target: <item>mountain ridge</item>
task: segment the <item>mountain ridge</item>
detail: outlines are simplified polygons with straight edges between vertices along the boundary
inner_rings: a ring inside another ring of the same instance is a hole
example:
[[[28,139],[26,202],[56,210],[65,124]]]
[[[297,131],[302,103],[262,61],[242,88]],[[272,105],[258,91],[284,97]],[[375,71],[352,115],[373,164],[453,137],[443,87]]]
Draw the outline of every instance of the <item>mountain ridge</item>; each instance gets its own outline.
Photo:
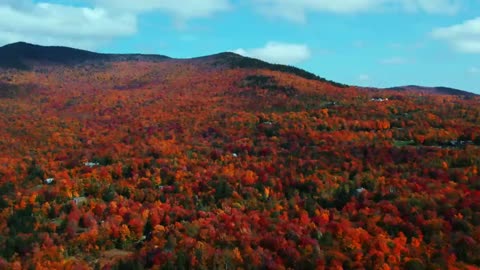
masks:
[[[167,61],[171,60],[188,61],[195,61],[206,62],[215,67],[240,68],[253,69],[264,69],[292,74],[303,78],[327,83],[340,88],[350,87],[349,85],[329,80],[308,71],[294,66],[270,63],[254,58],[247,57],[231,52],[222,52],[210,55],[188,58],[172,58],[164,55],[154,54],[137,54],[139,53],[126,54],[101,53],[80,49],[63,46],[43,46],[20,41],[0,47],[0,68],[25,70],[29,70],[36,64],[76,65],[89,62],[106,61]],[[398,86],[386,88],[364,87],[358,88],[365,89],[405,91],[412,91],[436,94],[440,94],[464,96],[477,96],[477,94],[467,91],[443,86],[429,87],[414,85],[408,85],[406,86]]]
[[[17,42],[0,47],[0,68],[27,69],[31,68],[30,62],[38,62],[42,64],[53,64],[72,65],[84,63],[90,61],[135,61],[139,60],[148,61],[164,61],[168,60],[189,61],[203,61],[209,62],[214,66],[225,66],[229,68],[247,68],[266,69],[293,74],[303,78],[328,83],[341,88],[349,87],[348,85],[328,80],[305,70],[293,66],[269,63],[258,59],[242,56],[232,52],[223,52],[215,54],[190,58],[172,58],[164,55],[148,54],[115,54],[101,53],[61,46],[45,46],[32,44],[24,42]]]
[[[145,54],[113,54],[99,53],[85,50],[62,46],[44,46],[32,44],[24,42],[16,42],[0,47],[0,67],[4,68],[23,69],[31,69],[31,62],[35,62],[68,65],[77,64],[89,61],[109,61],[132,60],[156,60],[154,61],[170,59],[169,57],[161,55]]]
[[[424,86],[414,85],[408,85],[404,86],[400,86],[385,88],[388,90],[402,91],[409,90],[420,92],[434,93],[450,95],[458,95],[473,96],[477,95],[477,94],[463,90],[458,89],[449,87],[439,86],[428,87]]]

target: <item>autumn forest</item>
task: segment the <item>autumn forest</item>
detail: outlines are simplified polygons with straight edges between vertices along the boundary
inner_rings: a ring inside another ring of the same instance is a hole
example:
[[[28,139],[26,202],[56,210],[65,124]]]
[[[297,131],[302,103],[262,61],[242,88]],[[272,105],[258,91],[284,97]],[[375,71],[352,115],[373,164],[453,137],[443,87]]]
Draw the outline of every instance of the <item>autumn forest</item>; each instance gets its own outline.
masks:
[[[76,63],[28,63],[30,67],[1,67],[0,81],[0,269],[413,269],[479,269],[480,262],[480,97],[469,94],[437,93],[412,89],[364,89],[332,82],[296,68],[269,64],[227,53],[193,59],[145,58],[104,58]]]

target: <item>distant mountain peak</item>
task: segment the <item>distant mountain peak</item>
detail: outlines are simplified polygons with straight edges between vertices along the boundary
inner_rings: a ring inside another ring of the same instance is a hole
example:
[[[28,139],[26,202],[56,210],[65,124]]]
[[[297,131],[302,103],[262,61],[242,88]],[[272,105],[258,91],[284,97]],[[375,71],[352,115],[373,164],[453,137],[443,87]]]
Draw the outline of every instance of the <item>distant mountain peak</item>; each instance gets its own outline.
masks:
[[[233,52],[223,52],[221,53],[215,54],[207,57],[214,60],[214,65],[225,65],[231,68],[242,68],[261,69],[265,69],[287,73],[295,75],[301,77],[305,79],[314,80],[324,82],[331,84],[337,87],[344,88],[349,86],[347,85],[328,80],[317,75],[297,67],[293,66],[286,65],[280,64],[275,64],[269,63],[259,59],[243,56]]]
[[[24,69],[28,69],[32,67],[32,63],[47,64],[51,64],[72,65],[82,63],[88,61],[103,61],[108,60],[113,61],[146,60],[164,60],[169,58],[165,56],[159,55],[127,54],[108,54],[98,53],[80,49],[60,46],[44,46],[32,44],[26,42],[20,41],[0,47],[0,67],[5,68]]]
[[[222,52],[220,53],[215,54],[212,56],[223,57],[234,57],[241,58],[245,56],[243,56],[233,52]]]
[[[44,46],[32,44],[24,42],[15,42],[17,43],[8,44],[0,48],[0,67],[8,68],[25,69],[31,68],[30,67],[31,62],[49,63],[58,64],[73,64],[99,58],[105,58],[104,55],[84,50],[65,47],[53,46]]]
[[[414,85],[408,85],[406,86],[399,86],[395,87],[387,88],[387,90],[404,91],[412,91],[428,93],[433,94],[453,95],[460,96],[466,96],[468,97],[477,96],[477,94],[462,90],[448,87],[437,86],[433,87],[429,87]]]
[[[7,47],[23,46],[33,46],[35,45],[26,42],[20,41],[19,42],[15,42],[13,43],[7,44],[1,47],[0,48]]]

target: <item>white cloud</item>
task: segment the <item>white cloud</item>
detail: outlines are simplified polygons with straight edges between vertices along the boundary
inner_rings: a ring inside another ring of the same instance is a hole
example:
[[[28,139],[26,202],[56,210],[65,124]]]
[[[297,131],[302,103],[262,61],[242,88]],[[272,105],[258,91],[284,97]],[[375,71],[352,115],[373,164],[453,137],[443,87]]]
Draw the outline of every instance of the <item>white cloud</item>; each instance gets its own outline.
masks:
[[[19,41],[23,41],[45,45],[63,45],[87,49],[93,49],[106,42],[119,37],[131,36],[137,32],[137,18],[142,12],[161,11],[173,16],[177,24],[181,25],[189,19],[209,16],[217,12],[230,9],[229,0],[185,0],[181,1],[165,0],[137,0],[133,2],[124,0],[83,0],[84,6],[61,4],[54,4],[52,0],[45,0],[41,2],[30,0],[0,0],[0,45]]]
[[[208,17],[217,12],[226,11],[232,8],[229,0],[183,0],[179,1],[173,0],[134,0],[136,1],[128,0],[92,0],[100,6],[111,9],[122,10],[126,12],[138,13],[152,11],[163,11],[173,15],[179,19],[184,20],[194,18]]]
[[[370,81],[370,79],[371,79],[369,75],[365,74],[362,74],[358,76],[358,80],[364,82]]]
[[[128,14],[113,14],[102,8],[77,7],[46,3],[35,3],[26,0],[17,2],[11,1],[0,1],[0,43],[4,44],[19,41],[24,41],[48,45],[67,45],[82,48],[93,48],[97,44],[104,42],[116,37],[127,36],[135,33],[137,26],[135,17]]]
[[[380,60],[381,65],[382,64],[389,65],[399,65],[408,63],[408,60],[406,58],[400,57],[390,57],[392,58],[387,58]]]
[[[240,48],[233,51],[233,52],[241,55],[260,59],[268,62],[282,64],[288,64],[290,65],[299,63],[309,59],[311,56],[311,52],[308,46],[304,44],[296,44],[276,42],[268,42],[265,46],[260,48],[246,49]]]
[[[463,23],[447,27],[438,28],[433,30],[431,34],[434,38],[445,41],[456,50],[461,52],[468,53],[480,53],[480,17],[465,21]]]
[[[440,14],[454,14],[460,9],[460,0],[341,0],[343,1],[335,0],[251,0],[256,5],[258,10],[266,15],[283,18],[292,21],[302,23],[306,21],[306,14],[309,12],[320,12],[343,13],[345,14],[370,12],[375,11],[396,10],[398,9],[409,12],[420,12]]]

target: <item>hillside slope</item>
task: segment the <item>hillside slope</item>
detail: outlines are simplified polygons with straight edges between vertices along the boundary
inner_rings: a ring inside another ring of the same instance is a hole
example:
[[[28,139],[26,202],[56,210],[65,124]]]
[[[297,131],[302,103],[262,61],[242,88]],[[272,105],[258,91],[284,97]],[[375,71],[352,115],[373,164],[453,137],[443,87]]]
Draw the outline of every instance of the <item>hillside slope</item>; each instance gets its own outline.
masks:
[[[349,87],[348,85],[328,80],[305,70],[292,66],[268,63],[257,59],[241,56],[234,53],[228,52],[188,59],[174,59],[163,55],[143,54],[106,54],[59,46],[43,46],[31,44],[23,42],[17,42],[0,47],[0,68],[15,69],[30,69],[36,66],[42,66],[56,64],[69,66],[76,65],[88,62],[93,63],[106,63],[126,61],[149,61],[181,60],[199,64],[208,64],[214,67],[227,68],[260,69],[283,72],[291,74],[307,79],[330,83],[336,87],[343,88]],[[374,88],[378,90],[409,91],[413,92],[435,94],[443,94],[465,96],[473,96],[473,93],[457,89],[442,87],[427,87],[410,85],[408,86],[401,86],[382,89]]]
[[[480,175],[480,98],[388,90],[376,91],[338,85],[287,67],[272,66],[230,54],[192,59],[138,60],[88,60],[78,64],[34,64],[27,69],[4,69],[0,76],[0,92],[0,99],[0,269],[316,269],[474,269],[480,267]],[[84,60],[90,53],[78,52]]]

